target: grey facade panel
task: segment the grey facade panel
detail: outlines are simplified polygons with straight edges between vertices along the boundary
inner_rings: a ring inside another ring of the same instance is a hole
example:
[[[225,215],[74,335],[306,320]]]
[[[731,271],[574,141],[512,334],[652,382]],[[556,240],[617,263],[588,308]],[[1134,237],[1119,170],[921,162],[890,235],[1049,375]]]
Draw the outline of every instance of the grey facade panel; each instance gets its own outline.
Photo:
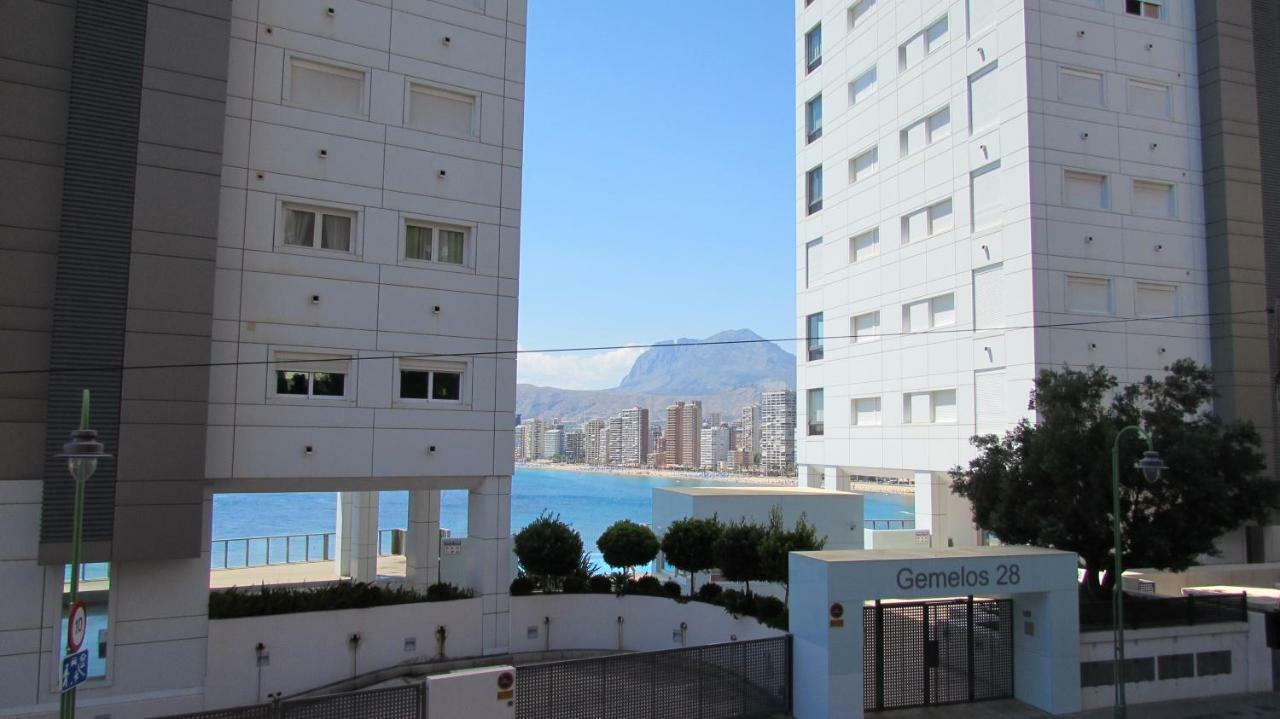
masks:
[[[1253,0],[1253,18],[1252,22],[1260,150],[1263,229],[1265,248],[1266,287],[1268,306],[1276,307],[1280,300],[1280,6],[1273,0]],[[1280,359],[1275,350],[1275,342],[1280,339],[1273,335],[1269,346],[1269,372],[1275,383],[1280,378]],[[1273,421],[1271,439],[1280,447],[1280,424]],[[1274,417],[1275,406],[1273,402],[1272,409]],[[1268,458],[1274,461],[1274,455]]]

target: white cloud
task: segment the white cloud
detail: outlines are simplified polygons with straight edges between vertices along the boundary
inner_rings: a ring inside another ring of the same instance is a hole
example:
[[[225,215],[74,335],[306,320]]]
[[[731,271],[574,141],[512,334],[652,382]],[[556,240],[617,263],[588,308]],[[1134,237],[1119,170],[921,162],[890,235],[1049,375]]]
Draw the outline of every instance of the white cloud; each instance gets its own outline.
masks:
[[[568,389],[591,390],[616,387],[629,370],[638,356],[643,353],[644,348],[636,346],[591,353],[581,352],[548,353],[542,352],[521,352],[517,359],[517,382]]]

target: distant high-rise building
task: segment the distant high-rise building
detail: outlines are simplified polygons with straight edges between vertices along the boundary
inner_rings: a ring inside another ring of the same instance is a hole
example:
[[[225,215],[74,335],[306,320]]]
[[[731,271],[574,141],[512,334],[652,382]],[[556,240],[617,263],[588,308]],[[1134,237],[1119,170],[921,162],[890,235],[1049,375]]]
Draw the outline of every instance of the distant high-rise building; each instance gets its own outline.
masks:
[[[710,412],[708,418],[707,423],[713,427],[722,424],[722,413],[718,412]]]
[[[735,449],[748,451],[753,459],[760,452],[761,438],[761,407],[758,403],[742,407],[739,422],[741,426],[741,431],[737,438]]]
[[[564,430],[557,428],[555,429],[550,429],[544,432],[541,456],[544,459],[554,459],[562,456],[564,448]]]
[[[600,418],[591,418],[583,424],[583,432],[584,458],[587,463],[593,465],[602,465],[607,463],[607,446],[602,445],[601,439],[606,427],[606,422]]]
[[[666,408],[667,418],[665,435],[666,464],[691,468],[700,466],[700,434],[702,426],[702,407],[700,401],[685,402],[681,401]]]
[[[728,469],[742,471],[751,469],[754,465],[753,456],[748,450],[734,449],[729,452],[726,461],[726,466]]]
[[[699,466],[703,468],[717,469],[720,463],[726,461],[730,448],[730,431],[725,425],[713,425],[700,430],[700,457]]]
[[[761,414],[761,465],[767,474],[788,474],[795,465],[796,393],[787,389],[781,391],[765,392],[762,397]]]
[[[563,456],[566,461],[575,463],[579,463],[585,461],[585,433],[581,430],[566,430],[564,434],[564,443]]]
[[[622,464],[623,430],[623,421],[620,414],[609,419],[607,423],[607,464],[615,466]]]
[[[621,420],[619,462],[623,466],[636,467],[643,466],[648,461],[649,445],[649,414],[646,408],[633,407],[622,411],[619,416]]]
[[[542,456],[543,440],[546,427],[541,420],[537,418],[523,421],[519,429],[522,438],[522,458],[527,461],[538,459]]]

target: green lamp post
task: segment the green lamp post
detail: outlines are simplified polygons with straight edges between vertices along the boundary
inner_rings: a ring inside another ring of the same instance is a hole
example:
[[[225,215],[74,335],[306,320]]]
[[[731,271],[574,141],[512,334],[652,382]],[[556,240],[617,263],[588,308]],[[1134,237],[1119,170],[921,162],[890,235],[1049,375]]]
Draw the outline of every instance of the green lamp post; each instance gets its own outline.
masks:
[[[81,569],[82,531],[85,485],[96,469],[98,460],[111,457],[104,450],[103,444],[97,441],[97,431],[88,430],[90,393],[87,389],[82,392],[82,403],[79,429],[70,433],[70,438],[56,458],[65,459],[69,470],[75,481],[75,490],[72,537],[72,558],[70,584],[70,607],[74,607],[78,600],[79,585]],[[62,693],[60,704],[60,719],[74,719],[76,691],[72,688]],[[72,644],[74,629],[71,625],[74,613],[69,611],[67,619],[67,655],[71,654],[74,649]]]
[[[1112,480],[1114,560],[1113,600],[1114,668],[1115,697],[1114,716],[1118,719],[1125,719],[1127,710],[1125,696],[1123,593],[1122,564],[1122,542],[1121,523],[1119,445],[1120,438],[1128,431],[1134,431],[1148,443],[1148,449],[1133,467],[1140,469],[1148,482],[1155,482],[1165,466],[1158,453],[1154,450],[1151,435],[1137,425],[1131,425],[1123,428],[1116,434],[1112,449]]]

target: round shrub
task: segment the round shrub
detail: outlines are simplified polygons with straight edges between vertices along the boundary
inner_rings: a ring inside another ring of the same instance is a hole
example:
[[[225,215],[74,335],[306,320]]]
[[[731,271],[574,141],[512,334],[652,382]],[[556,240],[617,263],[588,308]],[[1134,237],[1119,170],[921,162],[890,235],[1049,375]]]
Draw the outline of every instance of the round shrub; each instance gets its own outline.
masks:
[[[524,527],[513,539],[514,551],[524,572],[543,581],[544,588],[557,586],[561,578],[574,574],[579,568],[583,554],[583,543],[578,533],[556,515],[544,513]]]
[[[614,567],[620,567],[627,570],[638,565],[648,565],[656,556],[660,546],[659,540],[649,527],[626,519],[611,524],[600,536],[597,541],[597,546],[601,552],[606,563]]]
[[[521,576],[513,580],[510,586],[510,594],[513,596],[524,596],[532,594],[535,587],[534,583],[530,578]]]
[[[474,596],[474,592],[468,589],[462,589],[444,581],[430,585],[427,589],[425,594],[427,601],[444,601],[469,598]]]
[[[613,582],[608,576],[600,575],[592,575],[589,580],[589,588],[592,593],[608,594],[613,592]]]
[[[771,596],[760,596],[755,598],[755,616],[766,622],[771,619],[776,618],[786,611],[786,605],[782,600]]]
[[[640,594],[657,596],[663,594],[662,584],[656,577],[650,576],[645,576],[635,580],[635,591]]]
[[[723,599],[722,595],[723,589],[719,584],[713,583],[707,583],[697,589],[697,596],[701,601],[713,603],[722,603]]]
[[[590,583],[588,578],[580,575],[570,575],[564,579],[562,586],[562,591],[567,594],[573,594],[588,593],[591,589]]]
[[[673,598],[679,598],[682,594],[682,588],[680,584],[674,581],[668,581],[663,583],[662,588],[663,593]]]

